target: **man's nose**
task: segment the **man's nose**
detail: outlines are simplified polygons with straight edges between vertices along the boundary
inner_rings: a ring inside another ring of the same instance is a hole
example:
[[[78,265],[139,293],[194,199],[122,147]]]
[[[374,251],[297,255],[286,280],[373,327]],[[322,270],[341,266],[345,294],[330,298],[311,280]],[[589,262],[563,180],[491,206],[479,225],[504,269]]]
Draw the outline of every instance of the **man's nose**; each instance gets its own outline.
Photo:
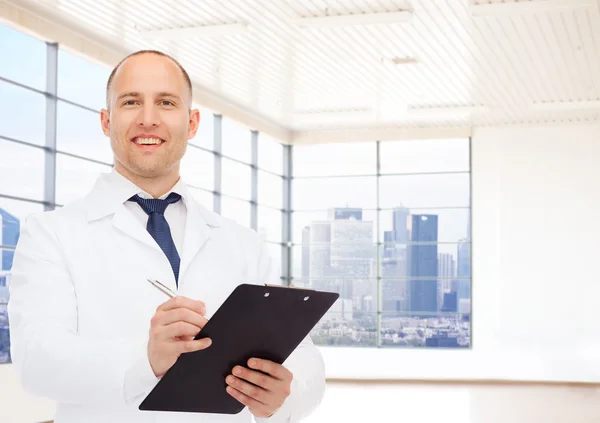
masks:
[[[138,119],[138,126],[145,127],[149,127],[158,126],[160,123],[160,116],[156,107],[152,104],[146,104],[141,110]]]

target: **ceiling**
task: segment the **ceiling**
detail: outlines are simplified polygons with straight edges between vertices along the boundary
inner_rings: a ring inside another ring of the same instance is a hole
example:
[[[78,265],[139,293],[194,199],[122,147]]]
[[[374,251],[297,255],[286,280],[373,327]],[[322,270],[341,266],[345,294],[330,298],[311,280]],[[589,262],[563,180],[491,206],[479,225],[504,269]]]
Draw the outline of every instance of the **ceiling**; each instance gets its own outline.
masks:
[[[18,1],[0,0],[4,5],[4,17],[55,38],[112,65],[126,53],[143,48],[155,48],[173,54],[185,66],[195,83],[195,101],[287,141],[311,141],[329,134],[333,138],[371,137],[377,134],[391,137],[414,136],[415,132],[457,134],[473,126],[562,121],[583,121],[600,119],[600,35],[600,9],[597,0],[197,0],[24,0]],[[336,16],[341,15],[348,25],[339,27],[325,21],[326,27],[311,27],[297,18]],[[388,22],[366,24],[371,19]],[[204,30],[221,34],[200,34]],[[175,29],[161,34],[155,31]],[[98,48],[89,48],[91,40]]]

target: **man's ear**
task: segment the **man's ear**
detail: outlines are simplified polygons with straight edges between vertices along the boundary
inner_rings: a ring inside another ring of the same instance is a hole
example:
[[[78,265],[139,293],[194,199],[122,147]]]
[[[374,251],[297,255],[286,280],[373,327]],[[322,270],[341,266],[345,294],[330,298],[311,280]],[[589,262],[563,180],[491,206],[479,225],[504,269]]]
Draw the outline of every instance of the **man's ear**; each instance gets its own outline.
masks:
[[[102,129],[105,136],[110,137],[110,112],[106,109],[102,109],[100,115]]]

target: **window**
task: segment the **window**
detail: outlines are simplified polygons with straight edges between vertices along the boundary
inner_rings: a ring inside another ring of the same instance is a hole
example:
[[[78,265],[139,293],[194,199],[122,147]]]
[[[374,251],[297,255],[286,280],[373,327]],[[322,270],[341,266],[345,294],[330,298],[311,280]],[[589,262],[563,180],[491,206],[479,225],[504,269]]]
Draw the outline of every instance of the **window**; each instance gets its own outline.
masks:
[[[376,177],[353,177],[347,178],[335,177],[333,178],[298,178],[293,180],[292,199],[292,205],[295,210],[327,210],[337,207],[353,207],[376,208]]]
[[[276,176],[264,171],[260,170],[258,172],[258,204],[265,205],[281,209],[283,205],[283,178],[279,176]]]
[[[206,109],[200,108],[197,105],[193,105],[193,108],[199,109],[200,115],[200,121],[198,130],[195,137],[189,142],[209,150],[214,150],[214,115],[212,111]]]
[[[231,219],[239,224],[243,226],[250,227],[250,203],[245,201],[238,200],[230,197],[223,196],[221,199],[221,214],[223,217]]]
[[[295,146],[293,152],[294,162],[292,232],[292,281],[295,285],[340,293],[340,298],[311,334],[318,345],[344,345],[374,347],[436,347],[461,348],[470,346],[471,275],[470,210],[470,148],[468,140],[425,140],[415,141],[380,143],[378,158],[376,143],[306,146]],[[383,174],[377,178],[376,173],[378,160]]]
[[[266,243],[267,250],[272,260],[274,265],[278,270],[280,276],[283,276],[282,269],[282,248],[281,244],[271,243]],[[280,280],[266,281],[265,283],[277,285],[282,283],[281,279]]]
[[[9,299],[9,293],[8,286],[11,276],[10,271],[12,266],[14,255],[14,248],[17,244],[23,220],[30,214],[42,212],[44,207],[41,204],[12,200],[0,197],[0,364],[11,362],[10,351],[10,345],[7,306]]]
[[[45,146],[45,135],[46,101],[44,95],[12,84],[0,81],[0,98],[5,100],[0,102],[0,136],[11,138],[21,141],[38,145]]]
[[[0,25],[0,57],[5,58],[10,58],[10,60],[0,60],[0,76],[7,79],[26,85],[39,90],[45,90],[46,86],[46,43],[4,25]]]
[[[250,164],[251,162],[251,131],[248,129],[226,118],[222,118],[222,155]]]
[[[39,148],[24,145],[0,139],[0,194],[42,201],[44,198],[44,151]]]
[[[451,171],[468,172],[470,167],[469,139],[457,139],[453,140],[429,140],[386,142],[380,143],[381,173],[385,174],[396,173],[453,172]]]
[[[192,146],[188,146],[185,155],[182,160],[180,169],[181,177],[186,183],[195,187],[203,188],[212,191],[214,188],[214,154],[205,151]]]
[[[358,175],[376,175],[376,143],[346,143],[344,144],[320,144],[294,147],[293,156],[293,171],[295,177],[314,176],[335,176]]]
[[[251,170],[250,166],[245,165],[223,158],[222,163],[222,188],[223,194],[241,199],[247,200],[251,200]]]
[[[259,134],[258,141],[258,168],[272,172],[279,175],[283,175],[283,146],[282,144],[263,134]]]
[[[210,211],[214,210],[213,209],[213,196],[212,192],[210,192],[200,189],[189,187],[190,192],[197,202],[203,206]]]
[[[263,240],[280,243],[282,240],[282,211],[266,207],[258,206],[257,213],[257,231]]]
[[[111,70],[109,67],[95,62],[90,59],[72,53],[61,48],[58,52],[58,62],[57,91],[58,97],[87,107],[99,111],[106,106],[106,86]]]
[[[59,101],[57,107],[57,150],[87,158],[111,164],[113,163],[113,154],[109,138],[105,136],[102,130],[99,113],[92,112],[88,110]]]
[[[56,170],[57,168],[56,183],[56,202],[62,206],[78,198],[86,196],[91,190],[99,176],[103,173],[110,173],[111,167],[80,159],[73,158],[59,153],[57,156]]]

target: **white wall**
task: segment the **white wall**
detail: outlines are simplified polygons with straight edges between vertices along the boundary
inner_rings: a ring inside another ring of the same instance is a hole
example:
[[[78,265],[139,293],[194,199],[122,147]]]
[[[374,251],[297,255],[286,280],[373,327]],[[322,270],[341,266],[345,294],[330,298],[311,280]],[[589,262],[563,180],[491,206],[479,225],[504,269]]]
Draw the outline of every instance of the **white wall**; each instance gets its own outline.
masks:
[[[322,349],[326,360],[328,376],[333,378],[476,379],[497,379],[555,381],[600,381],[600,125],[581,125],[475,128],[472,145],[473,205],[473,349],[468,351],[404,350]],[[21,394],[12,366],[0,366],[0,422],[36,422],[51,417],[52,404],[44,401],[36,402]]]
[[[472,145],[473,199],[473,345],[472,351],[437,351],[429,350],[379,351],[352,349],[342,350],[324,349],[329,377],[443,379],[500,379],[553,381],[600,381],[600,125],[581,124],[520,127],[474,128]]]
[[[54,415],[55,406],[53,402],[38,398],[32,397],[24,393],[20,387],[14,367],[14,365],[0,365],[0,422],[5,423],[35,423],[44,422],[52,419]]]

